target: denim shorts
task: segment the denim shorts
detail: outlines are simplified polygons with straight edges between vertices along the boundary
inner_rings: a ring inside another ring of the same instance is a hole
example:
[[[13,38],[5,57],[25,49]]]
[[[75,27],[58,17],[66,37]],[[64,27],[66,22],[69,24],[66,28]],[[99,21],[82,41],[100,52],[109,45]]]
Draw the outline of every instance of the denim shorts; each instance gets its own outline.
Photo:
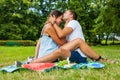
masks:
[[[86,57],[82,57],[79,53],[78,51],[71,51],[71,55],[69,59],[71,61],[69,62],[82,63],[87,63],[87,58]]]

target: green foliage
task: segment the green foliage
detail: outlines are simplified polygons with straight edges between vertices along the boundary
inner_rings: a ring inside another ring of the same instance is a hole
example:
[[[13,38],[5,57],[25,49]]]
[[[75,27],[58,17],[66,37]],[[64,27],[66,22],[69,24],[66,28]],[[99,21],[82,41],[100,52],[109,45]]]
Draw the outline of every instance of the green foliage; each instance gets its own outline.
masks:
[[[0,46],[35,46],[36,44],[36,42],[29,40],[0,40]]]
[[[118,0],[110,0],[103,2],[106,3],[103,7],[102,5],[101,11],[97,19],[95,19],[96,24],[93,26],[95,27],[93,31],[94,32],[96,32],[96,34],[100,35],[104,33],[108,36],[112,33],[118,34],[119,36],[120,32],[120,27],[119,29],[120,23],[119,24],[120,20],[120,17],[119,19],[120,12],[119,14],[120,10],[120,7],[119,9],[120,3],[120,1]],[[106,40],[106,42],[108,38],[107,36]],[[113,37],[114,39],[114,36]]]
[[[41,18],[40,13],[38,12],[34,12],[30,10],[30,8],[34,8],[32,2],[33,4],[33,2],[26,0],[19,1],[13,0],[7,0],[3,2],[1,2],[0,7],[1,7],[0,10],[1,13],[0,18],[1,16],[0,21],[0,39],[3,40],[8,40],[6,39],[15,40],[20,40],[24,39],[24,40],[28,39],[36,41],[35,40],[38,38],[39,32],[38,34],[38,30],[41,30],[40,25],[42,22],[40,18]],[[29,39],[28,36],[28,35],[32,35],[31,36],[31,37],[29,36]]]
[[[60,2],[62,1],[48,0],[32,0],[34,1],[24,0],[19,1],[13,0],[8,0],[4,1],[1,1],[0,6],[0,13],[1,11],[0,18],[0,39],[3,40],[8,40],[6,39],[15,40],[33,40],[35,41],[40,35],[41,30],[44,25],[46,19],[48,15],[51,11],[51,10],[56,9],[56,7],[60,10],[65,10],[61,8],[64,8],[62,7],[66,8],[63,6],[63,7],[60,6],[61,2],[63,5],[65,3],[62,3],[64,1]],[[10,31],[15,30],[12,32]],[[7,30],[10,29],[9,31]]]
[[[0,30],[1,28],[0,35],[0,39],[6,39],[4,40],[11,39],[22,39],[20,34],[21,30],[20,31],[19,26],[11,23],[7,23],[9,24],[1,24]],[[4,26],[4,27],[3,28],[3,26]],[[19,35],[16,35],[17,34]]]
[[[86,41],[91,42],[97,41],[100,43],[103,38],[104,40],[104,36],[105,34],[108,36],[112,33],[119,36],[120,34],[120,27],[119,29],[120,23],[120,10],[119,5],[120,7],[120,1],[118,0],[16,0],[1,0],[0,3],[0,40],[5,40],[9,39],[14,40],[27,40],[27,39],[35,41],[35,40],[39,38],[42,28],[43,27],[48,15],[52,10],[57,9],[63,12],[66,10],[70,9],[75,11],[76,12],[78,16],[78,20],[80,23],[82,27]],[[95,36],[98,35],[98,37]],[[114,35],[113,38],[114,40]]]

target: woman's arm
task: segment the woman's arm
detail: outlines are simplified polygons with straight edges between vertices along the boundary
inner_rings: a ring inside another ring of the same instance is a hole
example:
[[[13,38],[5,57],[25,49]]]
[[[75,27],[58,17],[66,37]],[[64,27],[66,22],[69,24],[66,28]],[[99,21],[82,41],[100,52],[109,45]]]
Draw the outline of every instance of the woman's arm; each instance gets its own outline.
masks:
[[[65,43],[66,43],[66,37],[62,38],[59,38],[52,24],[50,23],[48,24],[47,24],[45,29],[45,33],[49,34],[56,43],[61,46],[62,45]]]
[[[37,40],[37,45],[36,46],[34,59],[37,59],[38,57],[39,50],[40,46],[40,37],[38,41]]]

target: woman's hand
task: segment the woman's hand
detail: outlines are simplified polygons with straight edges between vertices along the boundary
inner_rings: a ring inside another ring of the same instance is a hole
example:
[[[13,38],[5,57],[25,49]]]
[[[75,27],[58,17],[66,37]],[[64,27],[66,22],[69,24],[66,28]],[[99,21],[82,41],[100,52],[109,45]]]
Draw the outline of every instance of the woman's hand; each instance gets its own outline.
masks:
[[[50,15],[50,22],[53,24],[57,23],[56,22],[56,18],[53,14],[51,17]]]

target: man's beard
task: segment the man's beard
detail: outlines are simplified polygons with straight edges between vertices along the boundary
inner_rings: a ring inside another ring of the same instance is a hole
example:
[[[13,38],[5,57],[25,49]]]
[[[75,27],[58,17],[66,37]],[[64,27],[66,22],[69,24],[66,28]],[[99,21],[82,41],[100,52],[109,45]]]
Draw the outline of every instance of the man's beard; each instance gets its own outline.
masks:
[[[63,21],[66,21],[68,19],[64,18],[63,17]]]

